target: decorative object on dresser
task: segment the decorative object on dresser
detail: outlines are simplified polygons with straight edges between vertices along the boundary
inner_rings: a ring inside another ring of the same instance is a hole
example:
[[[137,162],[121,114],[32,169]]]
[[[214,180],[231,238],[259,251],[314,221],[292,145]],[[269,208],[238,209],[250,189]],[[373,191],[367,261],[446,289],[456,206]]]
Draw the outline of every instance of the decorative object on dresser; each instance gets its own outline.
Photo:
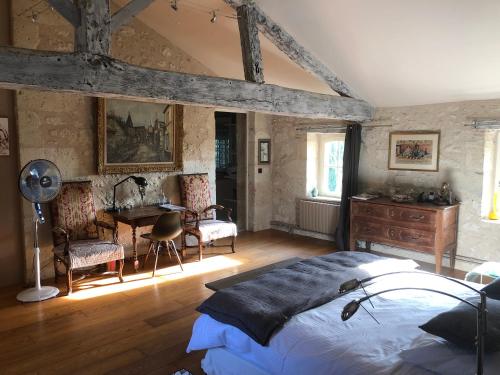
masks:
[[[128,176],[113,186],[113,208],[107,211],[113,212],[117,211],[116,204],[116,187],[130,179],[132,179],[138,187],[141,198],[141,205],[143,205],[143,201],[145,194],[145,190],[148,184],[147,180],[143,177],[132,176]]]
[[[47,160],[41,159],[31,161],[24,166],[20,173],[18,183],[19,189],[24,198],[31,202],[33,210],[33,220],[34,240],[33,251],[34,249],[33,265],[35,276],[35,287],[24,290],[17,295],[17,300],[24,302],[32,302],[45,300],[56,296],[60,292],[56,287],[48,286],[41,286],[40,267],[40,250],[38,240],[38,225],[45,223],[45,221],[40,204],[48,202],[55,198],[59,194],[61,187],[61,174],[56,165]]]
[[[72,292],[73,277],[73,270],[84,269],[106,263],[119,261],[118,279],[123,282],[122,273],[124,262],[124,250],[122,245],[117,243],[116,226],[97,220],[91,181],[76,181],[74,182],[63,182],[60,194],[50,205],[52,215],[54,252],[54,268],[56,280],[59,275],[58,265],[62,263],[65,267],[66,272],[68,295]],[[99,229],[112,231],[112,240],[107,240],[99,238]]]
[[[100,174],[114,173],[121,174],[151,172],[182,171],[182,145],[183,109],[182,105],[177,105],[113,99],[99,99],[98,104],[98,170]]]
[[[237,235],[237,225],[231,221],[231,209],[223,207],[222,205],[213,205],[211,201],[210,187],[207,173],[201,173],[199,174],[186,174],[178,176],[182,204],[186,209],[185,214],[183,252],[187,246],[186,241],[186,234],[196,238],[200,262],[202,259],[202,254],[203,246],[209,246],[217,247],[213,242],[219,239],[231,238],[231,245],[218,245],[221,246],[230,246],[234,254],[235,250],[235,239]],[[226,216],[229,221],[216,220],[216,211],[226,211]]]
[[[447,206],[439,206],[429,203],[400,203],[394,202],[387,198],[379,198],[365,201],[351,199],[351,217],[350,250],[356,250],[356,241],[360,240],[365,241],[367,250],[371,250],[371,243],[373,242],[405,249],[435,254],[436,272],[441,272],[443,254],[448,252],[450,256],[450,265],[453,269],[455,265],[459,206],[455,204]]]
[[[390,135],[389,149],[388,168],[394,170],[436,171],[438,171],[439,155],[439,148],[440,132],[422,131],[411,131],[407,132],[391,132]]]
[[[417,200],[419,202],[426,202],[441,206],[445,206],[454,204],[458,202],[454,195],[454,194],[450,186],[447,182],[444,182],[441,187],[438,194],[433,191],[426,192],[422,192],[418,195]]]

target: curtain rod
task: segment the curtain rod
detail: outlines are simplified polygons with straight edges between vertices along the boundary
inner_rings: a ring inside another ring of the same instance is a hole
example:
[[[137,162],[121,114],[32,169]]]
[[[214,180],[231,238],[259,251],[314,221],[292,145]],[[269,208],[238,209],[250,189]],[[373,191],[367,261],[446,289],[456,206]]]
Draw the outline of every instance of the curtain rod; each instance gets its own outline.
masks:
[[[325,132],[332,131],[345,131],[348,125],[340,125],[320,124],[316,125],[304,124],[298,124],[295,131],[316,131],[321,132],[321,131]],[[362,128],[367,130],[372,128],[387,127],[392,127],[392,124],[380,124],[378,125],[372,125],[362,126]]]
[[[484,120],[473,120],[471,124],[466,124],[463,126],[470,127],[471,127],[475,129],[482,129],[489,130],[500,129],[500,120],[490,119],[486,119]]]

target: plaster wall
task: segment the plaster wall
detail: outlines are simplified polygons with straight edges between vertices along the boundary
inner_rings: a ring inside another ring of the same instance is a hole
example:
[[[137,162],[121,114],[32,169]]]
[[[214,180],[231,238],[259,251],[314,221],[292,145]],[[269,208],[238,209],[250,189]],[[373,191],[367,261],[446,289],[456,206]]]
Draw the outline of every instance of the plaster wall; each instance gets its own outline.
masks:
[[[271,139],[272,116],[264,114],[251,112],[247,115],[248,134],[248,148],[249,152],[248,159],[248,225],[249,230],[257,231],[271,228],[273,194],[272,187],[272,177],[273,169],[272,164],[258,164],[258,139]],[[271,162],[273,159],[273,145],[271,145]]]
[[[111,204],[113,185],[126,176],[120,175],[97,175],[96,114],[96,99],[74,94],[65,94],[26,90],[16,92],[21,166],[35,158],[46,158],[56,163],[61,170],[64,180],[89,179],[93,181],[95,200],[99,219],[111,220],[102,210]],[[135,20],[112,35],[112,56],[130,63],[160,69],[211,75],[210,71],[148,27]],[[44,11],[34,24],[27,15],[18,15],[37,2],[30,0],[13,1],[13,32],[14,46],[19,47],[46,50],[69,51],[73,50],[73,32],[71,26],[55,12]],[[215,127],[213,110],[196,106],[184,106],[184,130],[183,153],[184,173],[208,172],[213,196],[215,198]],[[162,189],[174,202],[179,200],[176,176],[170,173],[149,173],[143,175],[149,182],[145,199],[145,204],[158,202]],[[25,272],[29,281],[31,275],[32,263],[31,207],[23,200],[23,233],[26,256]],[[51,254],[52,241],[50,233],[51,221],[41,227],[42,278],[52,277]],[[121,185],[117,198],[121,204],[140,204],[136,187],[132,182]],[[131,242],[130,229],[125,226],[119,226],[120,240],[125,246],[126,252],[131,253]],[[140,249],[146,245],[139,242]],[[46,206],[43,211],[49,216]]]

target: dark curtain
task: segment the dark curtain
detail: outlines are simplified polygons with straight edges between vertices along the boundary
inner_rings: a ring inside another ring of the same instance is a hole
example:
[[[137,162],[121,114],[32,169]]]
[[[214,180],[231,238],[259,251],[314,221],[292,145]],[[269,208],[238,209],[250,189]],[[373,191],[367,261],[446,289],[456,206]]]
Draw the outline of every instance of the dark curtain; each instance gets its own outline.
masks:
[[[348,126],[346,130],[343,161],[342,193],[340,206],[339,221],[335,233],[335,238],[337,249],[341,251],[349,250],[350,220],[350,198],[358,193],[358,174],[359,158],[361,142],[361,124],[354,124]]]

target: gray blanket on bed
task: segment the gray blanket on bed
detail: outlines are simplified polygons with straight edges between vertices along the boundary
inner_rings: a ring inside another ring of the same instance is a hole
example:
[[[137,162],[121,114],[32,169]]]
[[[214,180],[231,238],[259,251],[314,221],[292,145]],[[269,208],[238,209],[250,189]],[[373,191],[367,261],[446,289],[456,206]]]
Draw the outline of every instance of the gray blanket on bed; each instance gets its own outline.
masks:
[[[275,269],[252,280],[246,281],[218,291],[200,305],[197,310],[223,323],[235,326],[261,345],[266,345],[274,333],[289,319],[297,314],[332,301],[338,294],[339,287],[343,282],[355,278],[361,279],[374,275],[392,271],[412,269],[418,266],[414,261],[400,260],[377,256],[373,254],[357,252],[337,252],[328,255],[315,257],[298,262],[285,268]]]

